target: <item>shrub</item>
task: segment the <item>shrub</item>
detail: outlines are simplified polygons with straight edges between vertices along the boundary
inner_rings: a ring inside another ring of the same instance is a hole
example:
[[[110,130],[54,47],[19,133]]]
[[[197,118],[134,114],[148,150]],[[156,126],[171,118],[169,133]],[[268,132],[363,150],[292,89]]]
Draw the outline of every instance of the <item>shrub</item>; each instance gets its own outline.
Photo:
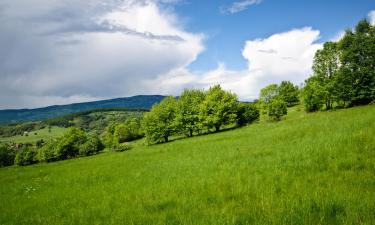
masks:
[[[83,156],[87,156],[96,154],[104,149],[104,146],[98,136],[94,135],[90,135],[85,143],[80,146],[79,151],[79,155]]]
[[[15,156],[14,151],[6,145],[0,144],[0,167],[8,166],[13,165]]]
[[[272,120],[278,121],[281,120],[281,117],[287,114],[287,105],[282,99],[278,98],[274,98],[269,102],[268,107],[268,117]]]
[[[86,142],[87,138],[85,133],[81,130],[77,128],[73,127],[68,130],[61,138],[58,143],[57,147],[55,148],[55,152],[58,158],[64,160],[62,159],[72,158],[78,155],[79,153],[79,146]]]
[[[255,104],[244,103],[240,103],[238,107],[237,114],[237,122],[238,126],[243,126],[247,124],[251,123],[259,119],[260,114],[259,110],[256,106]]]
[[[59,142],[59,140],[58,139],[55,139],[48,141],[43,147],[39,149],[37,157],[39,161],[44,162],[49,162],[58,161],[59,159],[59,157],[56,150],[58,146]]]
[[[15,164],[18,165],[23,166],[30,165],[38,162],[36,158],[37,154],[36,150],[33,149],[28,147],[25,147],[23,148],[17,152],[15,159]]]
[[[127,143],[123,143],[116,145],[113,149],[114,151],[121,152],[129,150],[132,148],[131,144]]]

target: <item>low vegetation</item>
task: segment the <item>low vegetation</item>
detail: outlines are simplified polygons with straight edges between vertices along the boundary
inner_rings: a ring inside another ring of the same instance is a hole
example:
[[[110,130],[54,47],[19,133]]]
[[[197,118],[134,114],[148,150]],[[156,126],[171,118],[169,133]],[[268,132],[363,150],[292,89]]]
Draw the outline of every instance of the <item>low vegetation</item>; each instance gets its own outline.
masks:
[[[328,112],[306,113],[297,107],[290,108],[287,117],[276,124],[263,120],[258,123],[238,129],[174,141],[166,144],[147,146],[137,145],[130,151],[115,154],[107,153],[94,156],[45,164],[39,164],[26,167],[10,167],[0,169],[0,224],[195,224],[372,224],[375,219],[375,181],[373,177],[375,170],[375,126],[372,126],[375,113],[374,105]]]

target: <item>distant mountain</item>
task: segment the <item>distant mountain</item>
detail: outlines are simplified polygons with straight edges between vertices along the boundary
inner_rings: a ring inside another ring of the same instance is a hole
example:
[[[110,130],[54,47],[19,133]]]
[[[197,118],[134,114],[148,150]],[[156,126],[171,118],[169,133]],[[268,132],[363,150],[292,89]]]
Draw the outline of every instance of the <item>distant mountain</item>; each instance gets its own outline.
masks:
[[[98,101],[82,103],[78,103],[66,105],[58,105],[50,106],[42,108],[30,109],[8,110],[0,110],[0,124],[16,123],[30,121],[38,121],[79,112],[96,109],[120,108],[139,109],[150,109],[152,105],[161,101],[165,96],[157,95],[140,95],[138,96],[120,98]]]

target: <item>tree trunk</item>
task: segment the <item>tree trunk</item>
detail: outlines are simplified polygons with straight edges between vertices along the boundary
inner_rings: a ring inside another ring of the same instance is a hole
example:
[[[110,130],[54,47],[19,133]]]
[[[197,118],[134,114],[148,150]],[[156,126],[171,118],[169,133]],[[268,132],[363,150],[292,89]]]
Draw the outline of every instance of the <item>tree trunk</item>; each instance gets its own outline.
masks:
[[[216,132],[220,131],[220,125],[215,125],[215,128]]]
[[[168,142],[168,136],[164,136],[165,143],[166,142]]]
[[[189,137],[192,137],[193,135],[193,130],[191,129],[189,129]]]

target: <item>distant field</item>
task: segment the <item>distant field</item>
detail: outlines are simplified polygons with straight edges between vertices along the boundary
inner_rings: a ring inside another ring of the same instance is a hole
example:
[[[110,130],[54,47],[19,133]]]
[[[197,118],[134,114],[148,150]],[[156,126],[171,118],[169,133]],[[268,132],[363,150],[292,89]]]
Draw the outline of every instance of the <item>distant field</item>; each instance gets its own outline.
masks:
[[[239,129],[187,139],[177,140],[170,143],[147,147],[138,142],[135,148],[127,152],[119,153],[104,153],[96,156],[25,167],[0,168],[0,224],[196,224],[354,224],[375,224],[375,105],[349,109],[308,114],[293,108],[285,120],[278,123],[261,122]]]
[[[29,132],[27,136],[23,135],[24,136],[19,135],[10,137],[0,137],[0,142],[5,142],[24,143],[33,143],[37,141],[42,139],[45,141],[55,137],[61,136],[67,129],[68,128],[56,127],[51,127],[51,128],[50,132],[48,128],[46,128],[42,129],[30,132]]]

